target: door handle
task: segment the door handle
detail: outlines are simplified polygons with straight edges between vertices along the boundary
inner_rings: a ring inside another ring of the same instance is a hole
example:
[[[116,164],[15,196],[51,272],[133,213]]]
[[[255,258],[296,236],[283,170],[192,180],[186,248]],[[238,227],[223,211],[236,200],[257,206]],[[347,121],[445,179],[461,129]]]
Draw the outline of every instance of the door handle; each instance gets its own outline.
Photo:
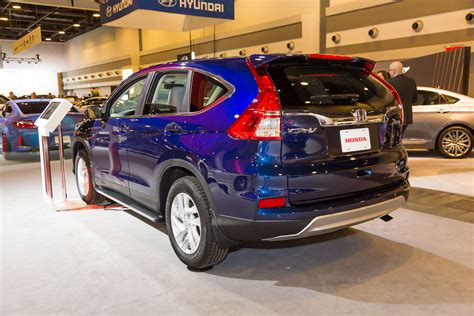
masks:
[[[166,125],[164,129],[164,132],[168,134],[176,134],[182,132],[182,130],[181,126],[176,123],[173,122]]]
[[[439,113],[448,113],[451,111],[449,110],[444,109],[440,109],[436,112]]]

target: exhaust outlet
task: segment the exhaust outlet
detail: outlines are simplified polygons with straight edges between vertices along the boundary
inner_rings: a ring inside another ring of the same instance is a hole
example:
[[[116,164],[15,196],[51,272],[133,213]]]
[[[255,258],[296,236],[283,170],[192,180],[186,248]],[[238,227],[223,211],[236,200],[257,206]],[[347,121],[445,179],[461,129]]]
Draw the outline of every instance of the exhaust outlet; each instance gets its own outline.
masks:
[[[394,218],[392,217],[391,216],[387,214],[388,215],[385,215],[379,218],[385,222],[388,222],[392,220]]]

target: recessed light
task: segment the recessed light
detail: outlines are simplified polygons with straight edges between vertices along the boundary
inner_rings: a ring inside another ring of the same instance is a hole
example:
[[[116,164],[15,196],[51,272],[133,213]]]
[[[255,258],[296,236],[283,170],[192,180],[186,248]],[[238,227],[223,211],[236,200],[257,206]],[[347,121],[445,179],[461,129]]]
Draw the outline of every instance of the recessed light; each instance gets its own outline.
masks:
[[[46,41],[51,41],[51,38],[45,38]]]
[[[61,35],[66,33],[64,32],[66,31],[59,31],[58,34],[62,34]]]
[[[12,8],[15,9],[21,9],[21,6],[19,5],[13,5]]]
[[[96,17],[100,17],[100,14],[99,13],[95,13],[91,16]]]
[[[75,27],[80,27],[80,24],[76,23],[72,25]]]
[[[6,17],[0,17],[0,20],[3,21],[8,21],[8,18]]]

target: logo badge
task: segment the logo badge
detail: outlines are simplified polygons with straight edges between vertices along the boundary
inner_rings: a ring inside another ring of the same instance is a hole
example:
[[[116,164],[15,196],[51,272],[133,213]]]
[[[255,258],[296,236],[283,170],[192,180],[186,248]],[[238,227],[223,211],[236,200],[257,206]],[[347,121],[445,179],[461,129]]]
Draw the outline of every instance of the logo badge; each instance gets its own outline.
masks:
[[[364,109],[354,109],[352,112],[352,114],[357,122],[362,123],[367,122],[367,111]]]
[[[113,10],[112,6],[108,6],[106,9],[106,15],[107,17],[111,17],[113,12]]]
[[[168,7],[172,7],[176,6],[177,2],[177,0],[158,0],[158,3],[163,6]]]

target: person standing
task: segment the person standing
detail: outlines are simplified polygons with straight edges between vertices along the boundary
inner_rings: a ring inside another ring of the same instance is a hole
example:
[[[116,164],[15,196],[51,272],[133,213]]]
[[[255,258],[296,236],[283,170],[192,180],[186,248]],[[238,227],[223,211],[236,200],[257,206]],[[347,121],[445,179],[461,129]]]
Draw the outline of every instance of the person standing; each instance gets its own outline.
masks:
[[[403,65],[400,61],[395,61],[390,64],[389,69],[389,73],[391,77],[388,81],[398,93],[400,97],[402,103],[404,114],[404,120],[402,130],[402,134],[404,133],[408,125],[413,124],[412,104],[417,101],[417,86],[415,80],[403,74]]]

